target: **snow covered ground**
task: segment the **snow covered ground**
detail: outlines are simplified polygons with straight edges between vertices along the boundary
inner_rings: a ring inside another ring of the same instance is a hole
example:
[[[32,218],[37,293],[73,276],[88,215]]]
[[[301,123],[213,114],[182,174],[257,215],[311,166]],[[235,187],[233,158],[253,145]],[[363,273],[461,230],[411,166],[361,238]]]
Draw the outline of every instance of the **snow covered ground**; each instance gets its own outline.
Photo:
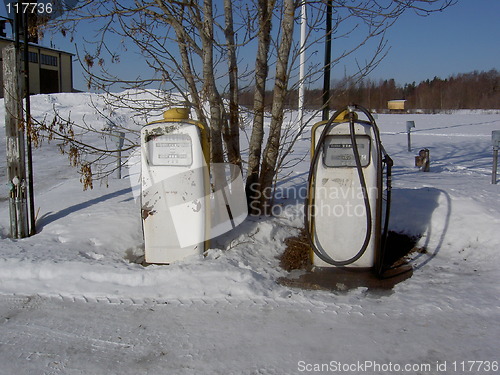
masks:
[[[205,259],[193,258],[167,266],[140,266],[143,244],[138,204],[133,197],[129,179],[109,178],[107,186],[97,184],[92,191],[83,191],[78,175],[54,142],[34,150],[36,205],[39,209],[36,236],[19,240],[8,239],[8,215],[7,186],[0,187],[0,374],[292,374],[296,373],[409,374],[498,374],[499,349],[500,235],[500,185],[491,185],[491,130],[500,130],[500,112],[457,111],[450,114],[429,115],[419,114],[379,115],[377,120],[385,147],[395,162],[391,230],[422,236],[418,243],[429,251],[412,259],[413,276],[386,292],[360,288],[342,292],[308,291],[279,285],[276,280],[288,274],[279,267],[278,256],[285,250],[284,238],[295,235],[303,224],[302,208],[308,157],[279,185],[281,209],[277,218],[249,218],[233,231],[217,239]],[[105,121],[89,105],[89,94],[36,95],[32,101],[33,112],[39,119],[55,105],[60,111],[105,127]],[[431,151],[431,172],[424,173],[414,169],[414,157],[424,146]],[[413,152],[407,152],[405,123],[414,120]],[[294,156],[308,153],[309,139],[302,139],[295,148]]]

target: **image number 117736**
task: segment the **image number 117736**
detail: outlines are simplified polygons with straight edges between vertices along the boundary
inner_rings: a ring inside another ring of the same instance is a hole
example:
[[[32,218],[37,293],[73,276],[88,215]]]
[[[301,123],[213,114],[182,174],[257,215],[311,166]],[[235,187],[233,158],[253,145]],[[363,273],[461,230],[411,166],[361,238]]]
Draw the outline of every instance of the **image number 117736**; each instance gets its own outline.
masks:
[[[53,4],[50,2],[45,3],[39,2],[41,3],[33,2],[16,2],[10,3],[10,2],[6,4],[7,11],[9,14],[14,13],[21,13],[26,14],[24,13],[39,14],[51,14],[53,11]]]
[[[58,18],[60,16],[64,13],[73,9],[78,4],[79,0],[39,0],[36,2],[27,2],[12,0],[4,0],[5,6],[8,14],[8,18],[14,19],[14,14],[25,14],[35,16],[41,16],[45,18],[52,19]]]

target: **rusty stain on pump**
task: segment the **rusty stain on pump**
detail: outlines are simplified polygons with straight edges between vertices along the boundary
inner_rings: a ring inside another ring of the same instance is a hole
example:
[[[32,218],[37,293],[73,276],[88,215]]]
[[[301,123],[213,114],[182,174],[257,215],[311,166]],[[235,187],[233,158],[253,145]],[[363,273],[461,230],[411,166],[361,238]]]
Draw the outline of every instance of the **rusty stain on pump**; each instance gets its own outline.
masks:
[[[145,220],[151,215],[154,215],[156,212],[157,211],[151,208],[143,208],[142,211],[142,219]]]

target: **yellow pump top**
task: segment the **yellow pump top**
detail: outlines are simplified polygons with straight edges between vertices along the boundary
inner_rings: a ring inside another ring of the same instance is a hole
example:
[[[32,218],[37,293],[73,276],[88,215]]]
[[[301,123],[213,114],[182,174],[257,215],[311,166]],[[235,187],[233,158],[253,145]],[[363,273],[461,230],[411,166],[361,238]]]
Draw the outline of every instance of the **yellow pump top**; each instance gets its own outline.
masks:
[[[175,120],[185,120],[189,119],[190,112],[188,108],[171,108],[163,113],[163,116],[164,120],[170,121]]]

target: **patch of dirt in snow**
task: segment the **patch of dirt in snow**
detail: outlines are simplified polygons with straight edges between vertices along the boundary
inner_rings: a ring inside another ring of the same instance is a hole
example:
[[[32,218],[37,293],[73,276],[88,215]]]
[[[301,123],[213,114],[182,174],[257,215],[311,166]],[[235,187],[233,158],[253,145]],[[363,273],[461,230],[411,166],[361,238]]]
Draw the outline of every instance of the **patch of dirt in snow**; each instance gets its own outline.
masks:
[[[425,253],[426,250],[415,246],[419,238],[418,236],[409,236],[405,234],[390,231],[387,240],[386,252],[384,262],[384,269],[387,270],[383,277],[377,277],[374,272],[346,267],[313,267],[310,256],[311,250],[305,229],[302,229],[297,236],[290,237],[285,240],[286,248],[280,258],[280,266],[287,271],[293,273],[288,277],[280,278],[279,282],[283,285],[305,289],[320,290],[327,290],[339,292],[345,292],[357,288],[364,287],[370,290],[390,290],[397,284],[411,277],[412,270],[407,261],[411,254],[418,253]]]
[[[286,248],[280,258],[280,266],[284,269],[289,272],[293,270],[302,269],[306,269],[311,266],[310,252],[311,250],[306,232],[304,228],[302,228],[297,236],[289,237],[284,240]]]

